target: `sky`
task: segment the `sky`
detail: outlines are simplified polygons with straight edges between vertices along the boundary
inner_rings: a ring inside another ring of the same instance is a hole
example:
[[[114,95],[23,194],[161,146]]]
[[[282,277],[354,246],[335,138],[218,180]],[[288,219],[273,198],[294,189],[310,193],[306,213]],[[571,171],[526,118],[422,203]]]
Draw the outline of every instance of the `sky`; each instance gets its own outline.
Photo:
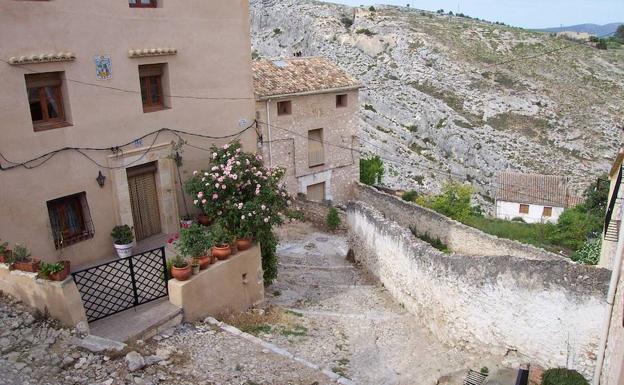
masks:
[[[440,9],[447,11],[459,12],[490,21],[500,21],[510,25],[528,28],[541,28],[565,26],[588,23],[605,24],[616,22],[624,22],[624,0],[379,0],[375,1],[367,0],[332,0],[327,2],[355,5],[387,4],[404,6],[409,3],[412,8],[434,11]]]

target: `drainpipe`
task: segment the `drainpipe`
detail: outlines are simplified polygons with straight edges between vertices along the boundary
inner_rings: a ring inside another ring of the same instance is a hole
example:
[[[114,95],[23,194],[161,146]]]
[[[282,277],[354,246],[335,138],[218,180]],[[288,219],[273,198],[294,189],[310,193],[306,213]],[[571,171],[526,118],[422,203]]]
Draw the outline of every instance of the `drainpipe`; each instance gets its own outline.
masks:
[[[613,267],[607,298],[607,302],[608,306],[604,320],[602,333],[594,376],[593,378],[592,385],[599,385],[607,346],[614,304],[615,296],[620,276],[622,262],[624,255],[624,228],[622,228],[622,224],[624,224],[624,205],[621,201],[620,206],[620,220],[621,218],[616,255],[613,263]],[[616,186],[616,188],[620,188],[620,186]]]
[[[272,143],[271,126],[270,109],[270,105],[271,99],[267,99],[266,103],[267,119],[268,137],[269,167],[272,168]]]

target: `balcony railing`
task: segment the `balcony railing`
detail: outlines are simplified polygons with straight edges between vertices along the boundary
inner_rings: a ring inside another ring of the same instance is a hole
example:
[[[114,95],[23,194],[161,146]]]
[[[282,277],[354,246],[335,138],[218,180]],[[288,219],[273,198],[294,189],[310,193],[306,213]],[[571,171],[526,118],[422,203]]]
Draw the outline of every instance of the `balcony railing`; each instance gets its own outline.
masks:
[[[309,167],[312,167],[321,165],[325,163],[324,158],[324,149],[319,149],[321,150],[317,150],[309,151],[308,155],[309,157]]]

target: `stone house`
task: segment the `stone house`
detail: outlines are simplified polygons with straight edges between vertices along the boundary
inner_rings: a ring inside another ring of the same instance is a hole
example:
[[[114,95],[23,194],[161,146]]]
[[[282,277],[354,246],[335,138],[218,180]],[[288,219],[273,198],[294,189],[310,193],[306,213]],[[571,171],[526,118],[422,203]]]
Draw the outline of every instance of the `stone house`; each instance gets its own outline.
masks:
[[[262,139],[262,150],[267,164],[272,167],[281,166],[287,169],[285,180],[288,190],[293,194],[305,194],[309,200],[344,202],[350,198],[353,183],[359,179],[359,158],[357,132],[359,102],[358,98],[360,83],[327,59],[319,57],[306,57],[276,60],[262,59],[253,62],[253,68],[256,103],[256,114]]]
[[[25,242],[35,256],[54,262],[61,252],[75,266],[90,264],[114,254],[110,233],[114,225],[127,224],[133,227],[138,241],[145,242],[161,235],[178,231],[180,215],[187,214],[180,184],[193,169],[204,168],[209,159],[207,149],[212,143],[222,144],[239,135],[246,150],[255,149],[257,139],[253,129],[242,131],[253,123],[255,110],[251,67],[248,4],[247,0],[221,0],[193,3],[159,0],[141,0],[90,2],[75,0],[50,1],[7,1],[0,3],[0,154],[0,238],[12,243]],[[171,143],[183,139],[195,147],[174,148]],[[175,152],[182,156],[183,167],[176,170]]]
[[[571,207],[582,202],[580,198],[570,195],[568,190],[567,179],[561,176],[533,174],[527,174],[507,171],[499,173],[497,180],[496,213],[496,218],[510,220],[517,218],[521,218],[528,223],[550,222],[555,223],[566,208]]]
[[[624,186],[622,182],[624,155],[624,148],[618,154],[609,174],[611,182],[605,222],[605,230],[603,234],[601,256],[599,265],[612,271],[611,283],[607,297],[609,308],[607,315],[598,357],[599,363],[594,379],[593,385],[618,385],[624,383],[624,265],[621,260],[624,248],[624,234],[622,230],[622,200],[624,196]]]

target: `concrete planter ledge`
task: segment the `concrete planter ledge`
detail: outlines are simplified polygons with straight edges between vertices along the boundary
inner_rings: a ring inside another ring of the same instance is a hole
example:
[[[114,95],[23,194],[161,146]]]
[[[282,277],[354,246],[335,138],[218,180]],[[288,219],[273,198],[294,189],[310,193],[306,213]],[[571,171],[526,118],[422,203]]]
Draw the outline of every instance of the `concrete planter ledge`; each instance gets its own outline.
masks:
[[[25,304],[51,316],[59,321],[66,326],[73,327],[77,324],[82,321],[86,323],[87,319],[79,292],[71,276],[61,282],[47,280],[38,278],[36,273],[31,273],[14,270],[10,270],[8,264],[0,264],[0,290],[17,298]]]
[[[260,248],[257,244],[251,248],[238,253],[226,260],[217,262],[185,282],[174,279],[169,280],[168,285],[170,302],[182,308],[185,321],[190,322],[201,320],[209,316],[216,316],[231,313],[244,311],[264,300],[264,293],[263,274]]]

